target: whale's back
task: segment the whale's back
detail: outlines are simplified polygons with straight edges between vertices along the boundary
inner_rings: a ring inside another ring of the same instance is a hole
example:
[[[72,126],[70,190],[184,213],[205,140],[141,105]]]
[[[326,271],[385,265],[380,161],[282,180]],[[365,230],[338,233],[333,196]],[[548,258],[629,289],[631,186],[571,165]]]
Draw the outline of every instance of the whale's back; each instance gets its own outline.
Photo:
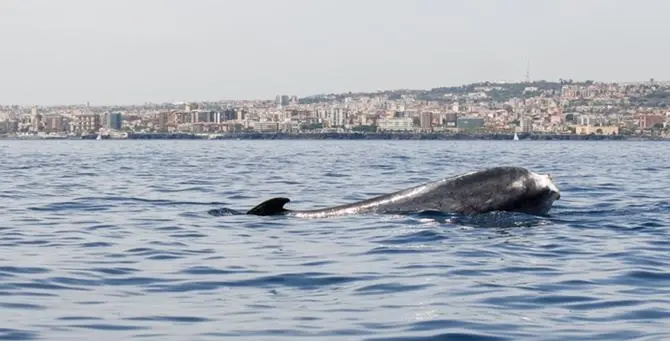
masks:
[[[408,213],[426,211],[436,211],[458,213],[478,213],[494,211],[525,211],[533,213],[544,211],[551,206],[553,199],[550,195],[553,190],[539,186],[538,175],[520,167],[496,167],[451,177],[357,202],[324,209],[296,211],[284,209],[284,205],[291,201],[287,198],[273,198],[265,201],[248,211],[248,214],[263,215],[274,215],[285,214],[303,217],[324,217],[374,212],[379,213]]]

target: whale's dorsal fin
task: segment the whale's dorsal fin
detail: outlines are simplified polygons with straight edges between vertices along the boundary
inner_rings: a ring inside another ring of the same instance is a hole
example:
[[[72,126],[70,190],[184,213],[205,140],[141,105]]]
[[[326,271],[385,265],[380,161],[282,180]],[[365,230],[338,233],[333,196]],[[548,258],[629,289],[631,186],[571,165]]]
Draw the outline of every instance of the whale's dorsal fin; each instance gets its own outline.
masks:
[[[287,203],[290,202],[290,199],[282,197],[278,197],[269,199],[259,204],[248,211],[247,214],[252,215],[266,216],[273,215],[278,215],[282,213],[288,211],[282,207]]]

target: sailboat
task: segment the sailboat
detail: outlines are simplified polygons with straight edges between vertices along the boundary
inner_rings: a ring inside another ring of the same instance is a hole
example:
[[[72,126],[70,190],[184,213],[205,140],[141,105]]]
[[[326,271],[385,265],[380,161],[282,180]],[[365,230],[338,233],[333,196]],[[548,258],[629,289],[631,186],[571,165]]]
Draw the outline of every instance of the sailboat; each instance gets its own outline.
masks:
[[[518,141],[519,139],[519,138],[516,132],[514,134],[513,140]]]

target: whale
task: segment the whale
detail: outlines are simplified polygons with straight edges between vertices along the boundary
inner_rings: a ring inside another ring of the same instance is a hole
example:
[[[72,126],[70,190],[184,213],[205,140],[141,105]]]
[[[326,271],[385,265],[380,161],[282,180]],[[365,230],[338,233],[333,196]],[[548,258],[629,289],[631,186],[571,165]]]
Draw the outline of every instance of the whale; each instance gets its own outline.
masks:
[[[540,174],[522,167],[508,166],[499,166],[449,177],[360,201],[327,208],[307,210],[292,210],[284,207],[291,200],[286,197],[275,197],[264,201],[247,211],[246,215],[267,216],[289,216],[307,218],[322,218],[370,213],[385,214],[409,214],[427,212],[438,212],[470,215],[497,211],[514,212],[540,216],[547,216],[555,201],[560,199],[560,191],[554,182],[551,174]]]

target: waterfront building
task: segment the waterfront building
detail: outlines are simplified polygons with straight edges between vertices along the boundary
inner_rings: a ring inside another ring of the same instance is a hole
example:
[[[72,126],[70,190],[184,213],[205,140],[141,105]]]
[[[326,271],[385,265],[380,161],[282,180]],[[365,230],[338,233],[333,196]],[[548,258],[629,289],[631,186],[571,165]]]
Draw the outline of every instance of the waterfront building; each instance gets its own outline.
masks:
[[[482,118],[468,117],[459,117],[458,119],[457,117],[457,122],[456,127],[460,130],[465,130],[476,129],[480,128],[484,126],[484,121]]]
[[[106,124],[107,128],[115,130],[121,130],[122,124],[122,114],[120,113],[108,113],[107,116]]]

